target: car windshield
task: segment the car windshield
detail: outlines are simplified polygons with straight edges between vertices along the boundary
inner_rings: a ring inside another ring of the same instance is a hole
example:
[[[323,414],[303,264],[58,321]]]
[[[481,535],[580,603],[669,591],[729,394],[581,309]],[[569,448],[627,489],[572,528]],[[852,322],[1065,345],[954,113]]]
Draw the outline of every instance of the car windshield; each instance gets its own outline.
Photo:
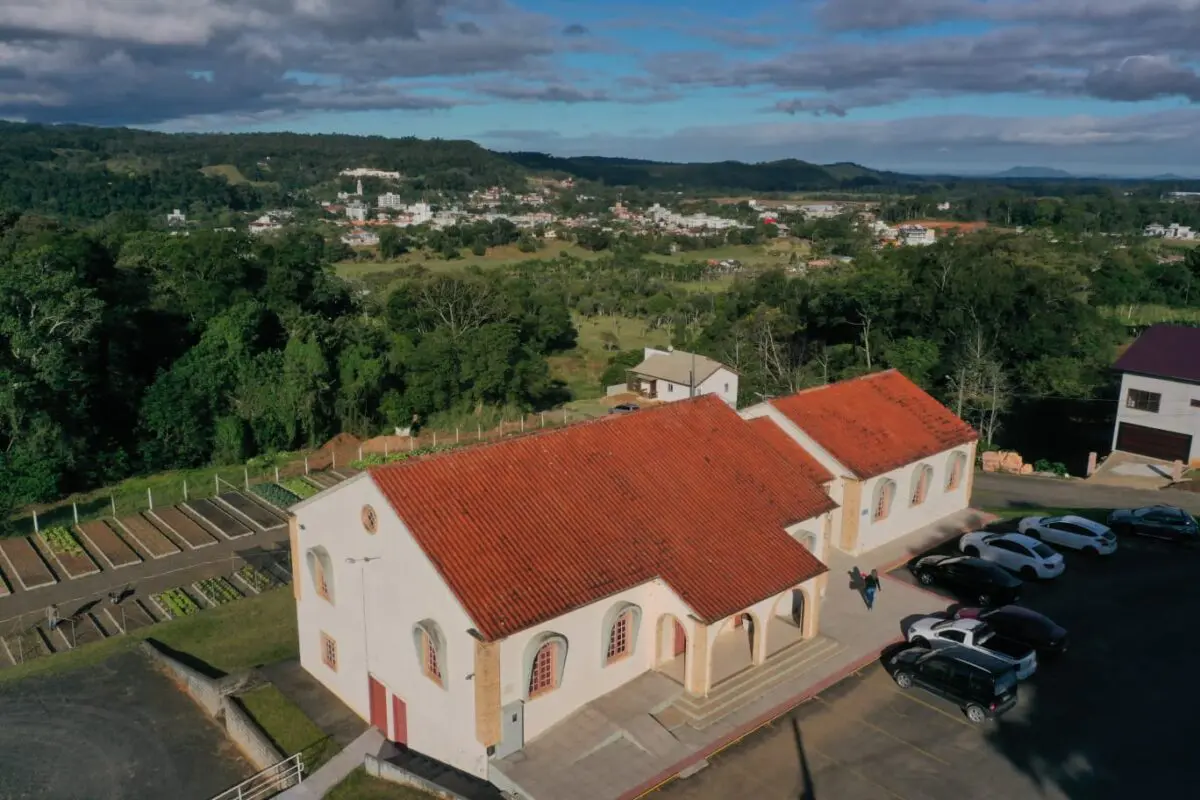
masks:
[[[989,640],[995,636],[995,631],[989,626],[984,624],[979,626],[975,629],[973,639],[976,645],[982,646]]]
[[[1051,548],[1044,544],[1039,543],[1032,548],[1035,554],[1042,559],[1049,559],[1056,555],[1056,552]]]

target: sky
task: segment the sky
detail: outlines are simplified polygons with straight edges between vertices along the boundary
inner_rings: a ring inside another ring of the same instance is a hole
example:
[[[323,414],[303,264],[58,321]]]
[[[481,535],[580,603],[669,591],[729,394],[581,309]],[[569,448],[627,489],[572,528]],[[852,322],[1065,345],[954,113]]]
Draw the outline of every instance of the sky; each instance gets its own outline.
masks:
[[[1053,167],[1081,174],[1200,174],[1200,0],[657,0],[642,4],[572,0],[0,0],[0,119],[132,126],[167,131],[300,131],[471,139],[493,149],[686,161],[801,159],[821,163],[850,161],[878,168],[914,172],[990,173],[1018,165]]]

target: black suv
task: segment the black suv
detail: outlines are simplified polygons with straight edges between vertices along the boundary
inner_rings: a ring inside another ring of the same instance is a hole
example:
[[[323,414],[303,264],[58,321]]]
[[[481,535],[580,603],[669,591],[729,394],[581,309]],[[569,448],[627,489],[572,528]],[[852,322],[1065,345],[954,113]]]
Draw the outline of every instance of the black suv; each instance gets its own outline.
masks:
[[[978,558],[966,556],[930,555],[915,559],[909,563],[908,568],[923,586],[939,585],[953,592],[961,598],[985,607],[1014,603],[1019,597],[1022,581],[1003,568],[991,562]]]
[[[1016,704],[1018,679],[1011,665],[979,652],[958,646],[934,650],[914,648],[902,651],[889,660],[889,670],[898,686],[903,689],[917,687],[958,704],[971,723],[981,723],[1003,714]]]
[[[1183,509],[1164,505],[1157,505],[1138,509],[1113,510],[1108,519],[1109,527],[1118,534],[1132,534],[1182,543],[1195,543],[1200,541],[1200,527],[1192,516]]]

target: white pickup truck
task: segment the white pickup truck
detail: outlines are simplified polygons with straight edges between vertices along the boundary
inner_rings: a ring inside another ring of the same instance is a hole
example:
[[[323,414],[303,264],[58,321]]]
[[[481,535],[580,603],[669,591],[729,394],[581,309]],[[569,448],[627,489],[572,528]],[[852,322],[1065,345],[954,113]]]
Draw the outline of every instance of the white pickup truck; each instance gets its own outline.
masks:
[[[907,631],[907,640],[913,645],[935,649],[951,646],[962,646],[988,655],[1013,665],[1018,679],[1023,680],[1031,676],[1037,669],[1036,652],[1028,646],[995,633],[987,624],[976,619],[954,619],[948,620],[938,617],[927,617],[914,622]]]

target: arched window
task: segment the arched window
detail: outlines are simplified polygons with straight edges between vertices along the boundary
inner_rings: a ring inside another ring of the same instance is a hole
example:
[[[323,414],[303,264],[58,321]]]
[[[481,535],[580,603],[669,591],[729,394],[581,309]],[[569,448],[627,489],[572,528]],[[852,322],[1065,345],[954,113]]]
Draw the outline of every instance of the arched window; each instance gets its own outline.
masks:
[[[332,559],[325,548],[318,546],[309,549],[306,554],[306,561],[315,592],[330,603],[334,603],[334,577]]]
[[[528,677],[527,686],[529,700],[555,689],[560,685],[563,678],[567,649],[567,640],[559,634],[550,633],[534,638],[526,648],[525,670]]]
[[[602,644],[602,665],[614,663],[633,653],[635,649],[641,620],[641,610],[638,606],[627,603],[617,603],[607,613],[602,624],[602,629],[604,638]]]
[[[949,492],[958,489],[962,482],[966,467],[967,455],[959,451],[955,451],[948,457],[947,472],[945,490]]]
[[[882,521],[889,516],[896,491],[896,483],[889,479],[882,479],[877,482],[875,490],[873,504],[872,522]]]
[[[910,506],[920,506],[925,500],[932,481],[933,473],[933,469],[929,465],[921,464],[914,473],[910,501]]]
[[[425,676],[440,686],[445,686],[444,678],[446,667],[446,646],[445,639],[439,626],[432,619],[426,619],[416,624],[413,629],[413,642],[420,669]]]
[[[815,555],[817,551],[817,537],[814,533],[804,530],[799,530],[792,534],[795,539],[800,543],[811,553]]]

